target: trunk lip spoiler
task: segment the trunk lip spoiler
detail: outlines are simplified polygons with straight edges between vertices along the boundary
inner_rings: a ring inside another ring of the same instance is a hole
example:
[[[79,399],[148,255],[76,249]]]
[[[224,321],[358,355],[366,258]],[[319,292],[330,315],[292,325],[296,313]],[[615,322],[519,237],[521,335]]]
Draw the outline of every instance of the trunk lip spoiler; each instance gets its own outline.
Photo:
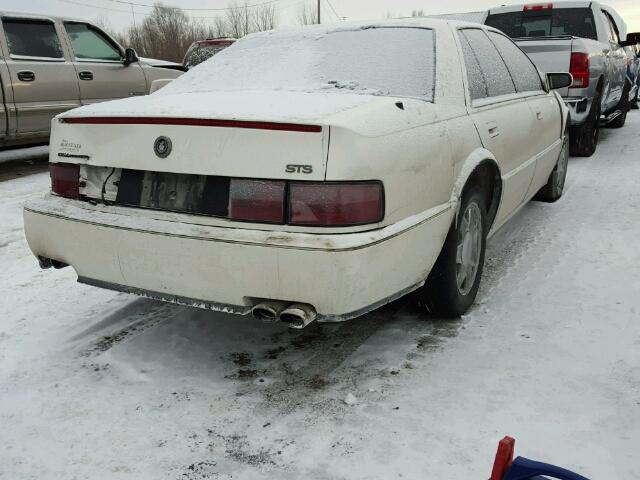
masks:
[[[193,118],[185,117],[125,117],[121,116],[115,117],[106,116],[102,117],[95,117],[60,117],[61,123],[76,124],[105,125],[163,125],[194,126],[228,128],[237,128],[267,130],[300,132],[311,133],[321,133],[324,128],[320,125],[260,121],[234,120]]]

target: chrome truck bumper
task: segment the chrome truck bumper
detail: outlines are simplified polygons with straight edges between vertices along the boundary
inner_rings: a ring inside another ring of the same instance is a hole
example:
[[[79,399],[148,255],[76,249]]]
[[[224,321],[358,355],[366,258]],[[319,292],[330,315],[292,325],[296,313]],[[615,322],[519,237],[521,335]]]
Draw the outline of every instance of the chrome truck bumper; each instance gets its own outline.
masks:
[[[583,97],[564,97],[563,100],[570,112],[571,125],[582,125],[588,118],[593,102],[593,98]]]

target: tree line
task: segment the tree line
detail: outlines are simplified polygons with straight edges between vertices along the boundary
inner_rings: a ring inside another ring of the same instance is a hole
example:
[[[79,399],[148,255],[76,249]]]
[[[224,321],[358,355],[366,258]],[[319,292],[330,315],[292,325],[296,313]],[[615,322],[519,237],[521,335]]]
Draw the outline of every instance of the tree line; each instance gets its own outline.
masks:
[[[275,29],[278,25],[278,12],[275,2],[252,7],[245,2],[233,1],[223,14],[206,23],[200,19],[192,18],[179,8],[156,3],[150,13],[140,22],[135,22],[122,32],[114,32],[105,16],[98,18],[97,23],[111,34],[120,44],[134,48],[140,56],[160,59],[177,62],[181,62],[186,51],[193,41],[211,38],[240,38],[250,33]],[[304,2],[297,11],[297,19],[301,25],[317,23],[317,13]]]

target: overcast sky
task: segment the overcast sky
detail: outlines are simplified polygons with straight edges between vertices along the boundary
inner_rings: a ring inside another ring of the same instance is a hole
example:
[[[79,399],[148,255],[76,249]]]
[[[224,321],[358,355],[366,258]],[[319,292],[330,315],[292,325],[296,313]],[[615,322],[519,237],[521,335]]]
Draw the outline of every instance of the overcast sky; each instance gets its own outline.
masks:
[[[382,18],[389,12],[395,15],[410,15],[411,11],[421,9],[428,14],[451,13],[482,10],[502,4],[523,3],[523,1],[503,0],[450,0],[446,1],[420,0],[322,0],[322,9],[323,21],[337,21],[333,9],[340,16],[352,20],[365,20]],[[128,26],[135,19],[139,22],[150,9],[143,6],[134,6],[132,10],[125,0],[0,0],[0,10],[26,11],[94,20],[98,17],[106,18],[117,31]],[[613,6],[627,22],[630,31],[640,31],[640,0],[608,0],[607,4]],[[280,25],[295,24],[296,12],[305,1],[314,6],[316,0],[276,0],[279,12]],[[229,5],[230,0],[165,0],[164,4],[188,9],[223,8]],[[191,11],[191,16],[211,17],[224,13],[217,11]],[[154,0],[127,0],[134,3],[150,5]],[[262,3],[267,0],[246,0],[250,4]],[[207,23],[211,18],[202,18]]]

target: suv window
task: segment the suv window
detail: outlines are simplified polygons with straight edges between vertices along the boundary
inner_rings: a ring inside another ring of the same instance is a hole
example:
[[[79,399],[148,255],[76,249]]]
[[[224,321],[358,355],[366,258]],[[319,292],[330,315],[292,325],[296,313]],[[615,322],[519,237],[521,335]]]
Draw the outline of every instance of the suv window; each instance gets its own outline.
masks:
[[[494,97],[516,93],[514,83],[508,70],[498,51],[484,31],[477,29],[465,29],[460,31],[468,77],[472,99],[488,97]],[[482,85],[475,85],[477,74],[473,69],[479,69],[485,85],[485,94],[478,96],[482,91]]]
[[[64,57],[61,45],[53,23],[45,20],[15,19],[4,19],[3,24],[10,54],[14,56],[39,57],[42,58],[61,59]]]
[[[591,8],[551,8],[553,9],[532,10],[494,14],[490,14],[486,19],[485,24],[500,30],[512,38],[540,37],[551,36],[565,36],[569,35],[596,40],[597,36],[593,14]]]
[[[78,23],[65,23],[65,28],[70,39],[76,59],[91,59],[107,61],[121,61],[121,54],[118,48],[103,34],[91,26],[86,24]]]
[[[495,32],[489,32],[489,35],[504,60],[519,93],[525,92],[540,91],[544,90],[540,76],[537,69],[531,61],[510,39],[503,35]]]

